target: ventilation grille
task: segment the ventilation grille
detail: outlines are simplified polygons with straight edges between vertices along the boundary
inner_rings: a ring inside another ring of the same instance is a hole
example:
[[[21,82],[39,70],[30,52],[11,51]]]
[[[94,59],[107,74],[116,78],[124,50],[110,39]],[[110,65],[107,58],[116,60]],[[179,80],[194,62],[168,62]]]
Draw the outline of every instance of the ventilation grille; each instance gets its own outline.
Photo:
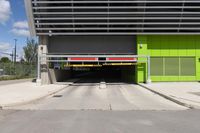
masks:
[[[32,0],[33,17],[37,36],[38,35],[125,35],[148,34],[200,34],[200,0]]]
[[[196,66],[195,57],[151,57],[151,75],[154,76],[195,76],[196,74]]]
[[[164,68],[163,64],[164,66],[163,59],[162,57],[152,57],[151,60],[151,64],[150,62],[151,66],[151,75],[162,76],[164,75],[164,71],[163,68]]]
[[[181,71],[180,69],[180,75],[185,76],[192,76],[190,75],[194,76],[196,72],[196,68],[195,70],[196,67],[195,58],[187,57],[183,58],[180,58],[180,63],[181,69],[180,67]]]

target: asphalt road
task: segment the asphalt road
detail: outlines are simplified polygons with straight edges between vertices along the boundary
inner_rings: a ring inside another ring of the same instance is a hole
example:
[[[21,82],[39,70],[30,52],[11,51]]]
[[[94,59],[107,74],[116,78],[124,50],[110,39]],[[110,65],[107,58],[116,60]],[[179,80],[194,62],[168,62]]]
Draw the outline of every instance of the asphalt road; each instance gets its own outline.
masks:
[[[199,125],[200,121],[200,110],[171,111],[77,111],[55,110],[38,110],[32,111],[28,110],[24,111],[8,110],[0,111],[0,132],[3,133],[200,133],[200,127]]]

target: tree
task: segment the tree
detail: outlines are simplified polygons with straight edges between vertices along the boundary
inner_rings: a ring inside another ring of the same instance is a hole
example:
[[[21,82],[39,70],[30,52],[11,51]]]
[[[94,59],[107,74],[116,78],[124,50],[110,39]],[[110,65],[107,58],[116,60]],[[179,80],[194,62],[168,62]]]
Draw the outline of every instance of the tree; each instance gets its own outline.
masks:
[[[26,62],[30,64],[35,64],[37,61],[37,53],[38,43],[33,39],[27,39],[27,44],[24,48],[23,46],[24,53],[24,57]]]
[[[0,60],[1,63],[7,63],[11,62],[9,58],[7,57],[2,57]]]

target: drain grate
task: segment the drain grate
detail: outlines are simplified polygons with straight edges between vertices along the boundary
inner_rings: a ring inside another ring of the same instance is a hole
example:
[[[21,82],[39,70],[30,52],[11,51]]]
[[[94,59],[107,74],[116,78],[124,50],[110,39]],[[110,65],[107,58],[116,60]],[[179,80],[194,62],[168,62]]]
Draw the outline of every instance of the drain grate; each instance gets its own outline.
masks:
[[[62,95],[53,95],[53,97],[58,98],[62,97]]]

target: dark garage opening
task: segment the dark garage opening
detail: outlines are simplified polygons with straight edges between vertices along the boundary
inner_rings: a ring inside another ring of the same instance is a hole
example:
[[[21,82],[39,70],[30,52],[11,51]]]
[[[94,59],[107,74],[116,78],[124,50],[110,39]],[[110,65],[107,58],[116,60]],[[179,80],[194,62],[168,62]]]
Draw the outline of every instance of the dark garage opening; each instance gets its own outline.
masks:
[[[62,75],[62,77],[56,78],[57,82],[63,82],[70,79],[81,79],[77,81],[81,83],[98,83],[104,81],[107,83],[135,83],[135,66],[105,66],[101,67],[90,67],[92,68],[86,67],[77,67],[71,68],[68,70],[55,70],[60,72]]]

